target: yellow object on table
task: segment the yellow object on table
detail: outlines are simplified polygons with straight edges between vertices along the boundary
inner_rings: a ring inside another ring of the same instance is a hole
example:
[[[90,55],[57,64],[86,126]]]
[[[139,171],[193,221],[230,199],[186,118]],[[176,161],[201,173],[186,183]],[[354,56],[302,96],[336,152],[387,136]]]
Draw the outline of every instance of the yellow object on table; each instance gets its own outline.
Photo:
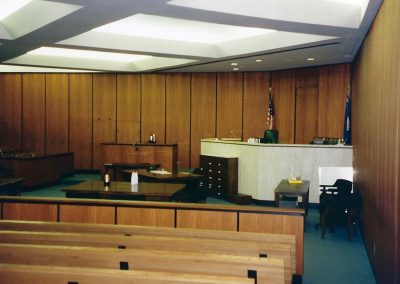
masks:
[[[290,179],[289,177],[288,182],[290,184],[302,184],[303,182],[303,180],[299,179]]]

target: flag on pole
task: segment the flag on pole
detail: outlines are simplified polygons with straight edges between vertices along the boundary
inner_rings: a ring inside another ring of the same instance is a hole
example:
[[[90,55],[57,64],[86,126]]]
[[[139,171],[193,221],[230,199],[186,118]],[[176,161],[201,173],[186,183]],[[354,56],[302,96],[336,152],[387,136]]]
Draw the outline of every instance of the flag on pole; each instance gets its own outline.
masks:
[[[274,118],[275,112],[274,114],[274,109],[272,95],[272,89],[270,86],[269,91],[269,101],[267,113],[267,128],[270,130],[274,129],[273,128]]]
[[[351,100],[350,91],[349,89],[349,93],[346,99],[345,113],[344,122],[343,138],[344,144],[349,145],[351,144]]]

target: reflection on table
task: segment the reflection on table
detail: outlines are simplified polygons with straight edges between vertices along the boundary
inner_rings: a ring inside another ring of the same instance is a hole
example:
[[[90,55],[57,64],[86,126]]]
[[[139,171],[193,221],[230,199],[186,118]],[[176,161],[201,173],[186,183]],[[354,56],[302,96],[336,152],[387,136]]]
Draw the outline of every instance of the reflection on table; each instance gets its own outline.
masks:
[[[172,195],[185,187],[185,184],[169,183],[156,183],[140,182],[136,185],[133,185],[129,182],[123,182],[115,181],[111,182],[110,186],[104,186],[103,181],[84,181],[84,182],[74,185],[62,190],[62,191],[66,192],[66,197],[73,198],[91,198],[135,200],[167,201],[171,200]]]

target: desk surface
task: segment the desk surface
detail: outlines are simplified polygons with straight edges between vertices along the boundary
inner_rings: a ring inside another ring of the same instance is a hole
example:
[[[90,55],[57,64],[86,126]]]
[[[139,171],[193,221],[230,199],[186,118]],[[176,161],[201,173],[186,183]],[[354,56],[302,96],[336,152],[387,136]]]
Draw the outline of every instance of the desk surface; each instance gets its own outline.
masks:
[[[76,197],[80,194],[83,198],[86,193],[88,195],[99,194],[99,197],[111,195],[115,196],[120,195],[143,196],[149,200],[156,198],[168,200],[173,194],[185,187],[185,184],[167,183],[146,183],[142,182],[136,185],[131,185],[131,182],[126,182],[112,181],[110,186],[104,186],[103,181],[84,181],[84,182],[74,185],[62,190],[67,193],[67,197]]]
[[[308,180],[303,180],[303,182],[301,183],[289,183],[288,180],[281,180],[281,181],[275,190],[276,193],[283,194],[305,194],[309,191],[309,187],[310,183]]]
[[[11,186],[9,185],[14,185],[22,183],[25,179],[26,178],[0,178],[0,188],[2,187]]]
[[[140,177],[144,177],[150,179],[167,181],[171,182],[171,180],[178,180],[176,181],[182,180],[182,181],[186,180],[190,180],[202,178],[203,176],[201,175],[188,172],[168,173],[158,173],[158,171],[137,170],[138,174]],[[126,170],[123,171],[132,173],[132,171]]]

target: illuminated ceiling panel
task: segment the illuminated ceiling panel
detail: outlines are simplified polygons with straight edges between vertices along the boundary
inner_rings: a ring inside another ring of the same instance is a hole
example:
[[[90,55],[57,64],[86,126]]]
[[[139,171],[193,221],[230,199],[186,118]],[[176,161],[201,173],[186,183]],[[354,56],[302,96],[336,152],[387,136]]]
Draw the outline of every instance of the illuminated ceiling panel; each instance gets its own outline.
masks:
[[[51,23],[83,7],[81,6],[73,5],[62,3],[38,0],[26,1],[17,0],[7,1],[0,1],[0,10],[9,11],[3,14],[3,18],[0,22],[1,26],[0,31],[0,38],[11,40],[16,39]],[[20,4],[21,5],[12,7],[7,4],[15,2],[15,4]]]
[[[45,70],[90,70],[107,72],[232,72],[231,62],[236,62],[238,71],[264,71],[352,62],[383,0],[204,0],[157,0],[113,1],[99,0],[95,1],[73,0],[0,0],[0,47],[0,64],[17,66],[25,66],[29,71],[41,67]],[[130,58],[126,61],[107,58],[106,53]],[[83,51],[79,58],[67,54],[78,50]],[[62,52],[57,54],[37,54],[49,50]],[[10,3],[20,6],[5,8]],[[101,54],[100,58],[91,55]],[[314,57],[313,61],[306,60]]]

